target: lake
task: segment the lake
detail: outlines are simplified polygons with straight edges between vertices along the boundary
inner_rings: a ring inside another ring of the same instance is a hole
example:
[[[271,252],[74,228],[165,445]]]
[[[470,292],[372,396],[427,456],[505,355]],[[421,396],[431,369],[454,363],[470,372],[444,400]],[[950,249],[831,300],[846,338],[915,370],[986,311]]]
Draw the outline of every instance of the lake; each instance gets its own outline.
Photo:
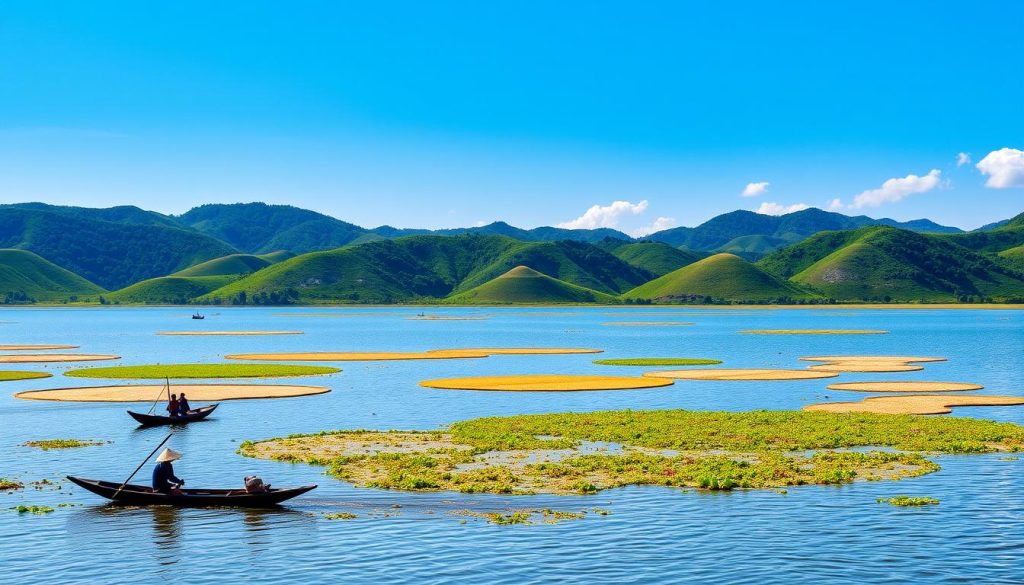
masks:
[[[0,477],[57,481],[70,474],[121,481],[166,434],[167,428],[139,429],[124,412],[129,405],[29,401],[12,398],[15,391],[107,383],[103,380],[62,378],[65,369],[123,364],[219,362],[224,354],[285,351],[405,351],[465,347],[585,347],[605,350],[601,355],[494,356],[482,359],[339,363],[342,373],[324,377],[290,378],[286,382],[330,386],[331,393],[294,399],[225,401],[209,421],[178,429],[168,445],[186,455],[174,468],[193,487],[240,487],[244,475],[256,474],[277,486],[318,483],[320,488],[271,511],[118,508],[66,482],[0,495],[0,581],[22,583],[242,582],[247,583],[676,583],[688,580],[739,583],[983,582],[1022,583],[1024,562],[1024,460],[998,455],[938,456],[941,472],[903,481],[793,487],[785,495],[768,490],[711,492],[635,486],[586,496],[492,496],[357,489],[323,474],[323,468],[245,458],[235,453],[241,441],[331,429],[432,429],[467,418],[540,412],[680,408],[698,410],[798,409],[813,402],[860,400],[870,394],[826,390],[831,382],[867,380],[944,380],[983,384],[980,394],[1024,395],[1024,310],[649,308],[363,308],[208,308],[205,321],[192,321],[190,308],[160,308],[11,308],[0,311],[0,344],[80,344],[79,352],[121,354],[122,360],[71,364],[5,364],[3,369],[49,371],[54,378],[0,383]],[[893,374],[843,374],[837,379],[773,382],[680,381],[671,387],[644,390],[562,393],[467,392],[421,388],[416,382],[430,378],[514,374],[639,374],[646,369],[593,365],[595,357],[700,357],[725,360],[725,367],[805,367],[798,357],[831,354],[892,354],[948,357],[918,372]],[[552,525],[499,526],[450,514],[459,509],[490,511],[508,508],[601,509],[611,512]],[[305,334],[274,337],[157,337],[156,331],[200,330],[301,330]],[[890,335],[763,336],[739,334],[740,329],[885,329]],[[947,416],[972,416],[1024,424],[1024,407],[964,407]],[[45,451],[22,446],[25,440],[71,438],[111,441],[101,446]],[[876,497],[901,494],[939,497],[940,506],[901,508],[876,503]],[[693,326],[664,327],[608,326],[621,321],[686,321]],[[8,508],[21,504],[55,506],[49,515],[18,514]],[[483,317],[477,320],[411,320],[418,314]],[[324,513],[354,512],[355,520],[327,520]],[[151,464],[136,479],[147,483]]]

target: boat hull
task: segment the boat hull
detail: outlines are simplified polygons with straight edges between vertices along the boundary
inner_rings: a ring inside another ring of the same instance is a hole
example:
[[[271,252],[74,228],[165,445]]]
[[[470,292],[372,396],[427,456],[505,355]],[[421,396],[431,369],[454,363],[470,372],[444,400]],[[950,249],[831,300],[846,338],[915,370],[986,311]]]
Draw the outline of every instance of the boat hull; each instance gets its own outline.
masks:
[[[204,507],[215,506],[257,508],[273,507],[283,502],[316,488],[316,484],[292,488],[273,489],[263,493],[246,493],[244,489],[229,490],[221,489],[183,489],[180,494],[166,494],[155,492],[150,487],[128,484],[121,489],[120,483],[66,476],[68,480],[86,490],[119,504],[146,506],[153,505],[167,505],[179,507]]]
[[[186,424],[204,419],[216,409],[219,404],[214,404],[196,409],[185,416],[174,417],[146,414],[134,412],[129,410],[128,414],[143,426],[178,425]]]

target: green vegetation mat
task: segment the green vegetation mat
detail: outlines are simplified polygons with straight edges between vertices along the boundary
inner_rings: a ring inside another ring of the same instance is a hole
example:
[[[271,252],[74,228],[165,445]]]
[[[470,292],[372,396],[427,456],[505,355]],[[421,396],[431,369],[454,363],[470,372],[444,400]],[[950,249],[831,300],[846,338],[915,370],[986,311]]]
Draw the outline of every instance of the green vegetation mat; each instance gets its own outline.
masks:
[[[921,452],[966,453],[1024,450],[1024,426],[966,418],[927,418],[899,415],[845,414],[793,411],[715,412],[669,410],[570,413],[483,418],[454,423],[448,430],[433,432],[405,432],[339,431],[244,443],[238,452],[247,456],[327,466],[329,475],[366,487],[412,490],[439,490],[514,494],[547,493],[588,493],[628,485],[658,485],[720,490],[739,488],[775,488],[805,484],[842,484],[858,479],[892,480],[935,472],[940,468]],[[905,452],[836,450],[867,446],[895,448]]]
[[[22,483],[16,480],[4,477],[0,477],[0,491],[11,491],[21,489],[24,487]]]
[[[910,507],[932,505],[937,505],[941,502],[938,499],[929,497],[914,497],[902,495],[898,496],[885,498],[877,498],[877,503],[887,503],[894,506],[905,507]]]
[[[283,364],[167,364],[165,365],[147,365],[86,368],[67,371],[64,375],[74,377],[116,379],[210,378],[290,377],[333,374],[342,371],[338,368],[323,366],[293,365]]]
[[[45,378],[53,376],[51,374],[43,372],[21,371],[0,371],[0,381],[10,381]]]
[[[73,448],[77,448],[91,446],[96,446],[104,444],[103,441],[68,439],[50,439],[48,440],[34,440],[23,443],[23,446],[39,448],[43,450]]]
[[[594,363],[600,365],[625,366],[685,366],[712,365],[724,363],[720,360],[693,358],[626,358],[624,359],[608,359],[594,360]]]

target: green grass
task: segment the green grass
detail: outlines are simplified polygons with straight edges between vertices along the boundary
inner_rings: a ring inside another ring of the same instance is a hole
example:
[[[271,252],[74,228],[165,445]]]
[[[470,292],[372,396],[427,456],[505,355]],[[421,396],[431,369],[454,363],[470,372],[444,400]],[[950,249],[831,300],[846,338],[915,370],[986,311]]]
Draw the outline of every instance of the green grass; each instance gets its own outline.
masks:
[[[877,503],[887,503],[895,506],[904,507],[908,507],[932,505],[937,505],[941,502],[938,499],[929,497],[914,497],[901,495],[899,496],[885,498],[881,497],[877,498]]]
[[[246,274],[254,272],[272,264],[269,260],[250,254],[232,254],[204,262],[175,273],[171,276],[192,277],[221,276]]]
[[[328,513],[324,514],[324,518],[328,520],[345,520],[358,518],[356,514],[344,512],[338,513]]]
[[[98,446],[106,443],[102,441],[71,439],[49,439],[47,440],[34,440],[23,443],[23,446],[38,448],[43,450],[58,449],[77,448],[91,446]]]
[[[264,377],[284,377],[322,375],[340,372],[338,368],[323,366],[276,364],[162,364],[160,365],[146,365],[85,368],[67,371],[65,375],[71,377],[117,379],[155,379],[172,378],[176,379],[197,378],[241,378]]]
[[[47,378],[53,375],[45,372],[19,371],[0,371],[0,381],[11,381],[33,379]]]
[[[72,300],[76,298],[95,297],[105,292],[102,288],[76,274],[57,265],[30,251],[15,249],[0,249],[0,302],[28,302],[32,301],[49,302]]]
[[[137,283],[106,295],[108,302],[124,303],[165,304],[187,304],[196,298],[226,285],[238,279],[240,275],[224,275],[220,276],[170,276],[154,278]]]
[[[606,359],[594,360],[594,363],[600,365],[625,366],[686,366],[709,365],[721,364],[722,360],[693,358],[625,358],[623,359]]]
[[[665,302],[682,302],[698,300],[761,302],[783,302],[815,298],[813,294],[807,292],[796,285],[769,274],[735,255],[722,253],[706,258],[640,286],[624,294],[623,298]]]
[[[448,302],[464,304],[536,304],[571,303],[588,303],[593,302],[612,303],[615,299],[609,295],[574,285],[551,277],[525,266],[519,266],[484,284],[463,293],[449,297]]]

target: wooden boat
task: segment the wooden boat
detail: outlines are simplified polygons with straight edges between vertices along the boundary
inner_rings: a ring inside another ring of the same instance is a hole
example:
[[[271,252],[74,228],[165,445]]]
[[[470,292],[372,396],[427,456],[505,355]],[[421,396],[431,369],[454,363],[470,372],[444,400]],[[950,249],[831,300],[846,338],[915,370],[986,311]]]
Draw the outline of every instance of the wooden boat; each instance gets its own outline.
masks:
[[[120,482],[111,482],[67,476],[68,480],[84,489],[120,504],[139,505],[168,505],[182,507],[222,506],[256,508],[271,507],[316,488],[316,484],[293,488],[274,488],[262,493],[248,493],[243,489],[182,489],[180,494],[166,494],[153,491],[150,487],[126,483],[122,489]]]
[[[192,315],[192,319],[199,320],[205,319],[205,316],[200,314],[198,312]]]
[[[143,426],[181,425],[205,419],[210,414],[216,409],[219,404],[215,403],[210,405],[191,410],[186,415],[175,417],[147,414],[139,413],[131,411],[126,412]]]

